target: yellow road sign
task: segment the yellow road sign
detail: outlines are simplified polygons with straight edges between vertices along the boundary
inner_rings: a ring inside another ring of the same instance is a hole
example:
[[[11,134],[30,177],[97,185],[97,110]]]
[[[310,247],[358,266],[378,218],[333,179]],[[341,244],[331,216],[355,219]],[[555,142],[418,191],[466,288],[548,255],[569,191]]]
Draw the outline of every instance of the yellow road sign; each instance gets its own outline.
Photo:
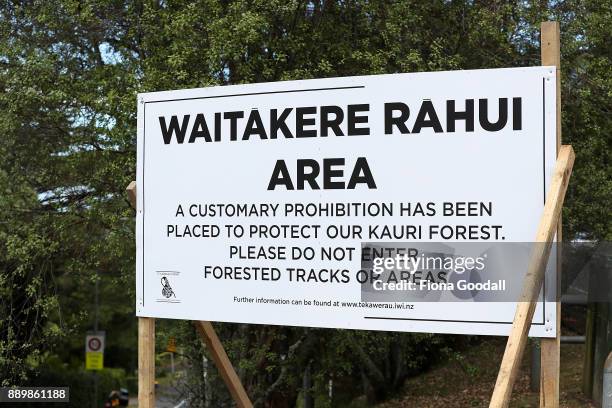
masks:
[[[86,352],[86,370],[102,370],[104,365],[104,363],[103,352]]]
[[[176,341],[174,337],[170,337],[168,341],[167,347],[166,350],[167,352],[176,353],[177,350],[176,345]]]

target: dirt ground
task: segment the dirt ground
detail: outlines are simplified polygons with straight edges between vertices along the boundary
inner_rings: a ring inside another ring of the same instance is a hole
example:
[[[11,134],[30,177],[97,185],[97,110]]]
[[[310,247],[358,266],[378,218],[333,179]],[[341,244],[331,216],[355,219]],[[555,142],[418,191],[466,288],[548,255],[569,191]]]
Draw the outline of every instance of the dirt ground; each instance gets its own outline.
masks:
[[[379,405],[378,408],[448,408],[487,407],[494,385],[505,344],[506,338],[490,337],[465,352],[457,353],[448,361],[417,377],[411,379],[406,382],[402,396]],[[584,344],[562,344],[561,349],[560,407],[574,408],[581,407],[595,407],[581,393],[583,356]],[[529,382],[529,347],[523,359],[521,373],[513,389],[511,407],[518,408],[539,406],[539,393],[530,391]]]

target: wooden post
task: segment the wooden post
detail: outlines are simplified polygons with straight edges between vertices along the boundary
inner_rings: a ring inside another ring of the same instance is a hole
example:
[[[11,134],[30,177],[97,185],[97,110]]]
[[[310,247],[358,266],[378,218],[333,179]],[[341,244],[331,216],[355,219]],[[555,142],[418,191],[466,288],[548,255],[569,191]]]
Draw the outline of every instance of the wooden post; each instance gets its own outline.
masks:
[[[557,224],[562,207],[574,160],[574,153],[571,146],[562,146],[557,159],[549,191],[537,232],[521,296],[518,302],[511,330],[489,407],[494,408],[504,408],[508,406],[512,389],[519,370],[521,359],[527,340],[529,330],[537,302],[556,229]]]
[[[540,399],[540,408],[559,407],[560,345],[561,313],[561,304],[558,299],[556,303],[556,328],[557,332],[555,338],[542,338],[541,343]],[[541,62],[543,66],[556,66],[556,131],[557,151],[558,153],[561,145],[561,83],[560,60],[560,32],[559,23],[555,21],[541,23]],[[557,298],[560,299],[562,265],[561,258],[561,245],[557,245]],[[557,225],[557,242],[562,243],[562,221],[560,213]]]
[[[139,317],[138,320],[138,408],[155,408],[155,318]],[[132,181],[126,189],[131,206],[136,208],[136,182]]]
[[[138,320],[138,407],[151,408],[155,407],[155,318],[139,317]]]
[[[211,356],[217,367],[221,376],[226,384],[233,399],[239,408],[252,408],[253,406],[243,386],[230,361],[211,323],[207,321],[193,321],[198,333],[210,352]]]

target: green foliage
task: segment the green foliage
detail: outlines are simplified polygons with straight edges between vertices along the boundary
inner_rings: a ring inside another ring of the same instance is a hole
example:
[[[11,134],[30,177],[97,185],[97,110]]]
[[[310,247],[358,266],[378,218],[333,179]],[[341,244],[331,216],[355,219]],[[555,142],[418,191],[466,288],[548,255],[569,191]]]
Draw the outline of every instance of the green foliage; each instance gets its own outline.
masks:
[[[270,0],[131,1],[55,0],[3,3],[0,7],[0,182],[0,383],[17,385],[46,370],[49,349],[73,370],[83,365],[83,334],[93,326],[93,286],[99,278],[101,306],[100,327],[107,331],[107,364],[133,371],[136,367],[133,270],[134,260],[133,211],[125,199],[124,188],[135,174],[136,92],[254,82],[381,73],[539,65],[539,21],[559,19],[562,31],[563,139],[575,146],[577,158],[564,213],[564,238],[611,239],[612,174],[610,168],[612,72],[610,32],[611,8],[608,1],[401,1],[367,0],[310,2]],[[219,325],[220,333],[250,392],[259,404],[291,406],[302,390],[303,369],[310,364],[317,401],[324,397],[328,380],[333,378],[339,400],[347,401],[364,392],[371,401],[392,394],[406,377],[428,365],[432,354],[449,340],[438,336],[359,332],[242,325]],[[221,407],[228,400],[223,387],[213,373],[207,391],[202,382],[202,349],[189,325],[161,326],[160,336],[176,332],[189,341],[185,351],[191,362],[188,394],[206,396]]]
[[[107,328],[110,348],[124,340],[132,351],[134,346],[133,319],[128,318],[133,312],[133,212],[126,203],[123,189],[132,178],[135,160],[133,127],[135,91],[138,81],[129,64],[103,64],[99,43],[106,36],[111,36],[115,22],[100,32],[95,29],[109,24],[110,20],[100,17],[94,3],[84,7],[74,2],[39,3],[4,3],[0,13],[0,130],[4,136],[0,142],[0,192],[0,284],[0,381],[4,384],[23,383],[31,371],[37,369],[37,356],[60,339],[63,345],[58,352],[66,361],[73,355],[80,356],[74,365],[82,365],[84,331],[92,328],[94,280],[99,273],[102,299],[101,326]],[[130,361],[115,362],[129,368]],[[113,5],[100,4],[104,9]]]
[[[95,394],[95,383],[97,380],[97,406],[102,406],[111,391],[115,390],[117,391],[126,384],[126,375],[125,370],[118,368],[106,368],[100,371],[95,372],[91,371],[85,371],[83,367],[76,369],[63,362],[56,356],[51,356],[44,361],[36,378],[29,381],[26,385],[33,386],[46,386],[69,387],[70,391],[69,404],[60,404],[63,406],[78,408],[92,406]],[[30,407],[34,408],[40,406],[40,403],[24,404],[26,408]]]

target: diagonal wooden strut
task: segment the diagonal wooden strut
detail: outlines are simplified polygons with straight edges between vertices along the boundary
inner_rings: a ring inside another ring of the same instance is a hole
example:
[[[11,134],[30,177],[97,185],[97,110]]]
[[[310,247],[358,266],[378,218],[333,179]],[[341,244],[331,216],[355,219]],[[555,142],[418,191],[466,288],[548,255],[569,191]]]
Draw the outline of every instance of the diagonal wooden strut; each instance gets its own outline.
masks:
[[[211,323],[206,321],[193,321],[198,333],[210,352],[211,356],[233,399],[239,408],[252,408],[253,406],[218,337]],[[155,318],[139,317],[139,390],[139,405],[148,408],[153,408],[155,403],[155,391],[154,387],[155,375]],[[132,181],[126,189],[130,203],[135,209],[137,204],[136,182]]]
[[[512,326],[489,407],[494,408],[504,408],[508,406],[513,386],[517,376],[528,333],[536,306],[551,248],[573,165],[575,156],[571,146],[563,145],[560,149],[555,166],[547,198],[537,232],[530,260],[521,295],[518,302]]]
[[[218,369],[221,376],[226,384],[233,399],[239,408],[252,408],[253,406],[243,386],[230,361],[211,323],[207,321],[193,321],[198,333],[208,349]]]

